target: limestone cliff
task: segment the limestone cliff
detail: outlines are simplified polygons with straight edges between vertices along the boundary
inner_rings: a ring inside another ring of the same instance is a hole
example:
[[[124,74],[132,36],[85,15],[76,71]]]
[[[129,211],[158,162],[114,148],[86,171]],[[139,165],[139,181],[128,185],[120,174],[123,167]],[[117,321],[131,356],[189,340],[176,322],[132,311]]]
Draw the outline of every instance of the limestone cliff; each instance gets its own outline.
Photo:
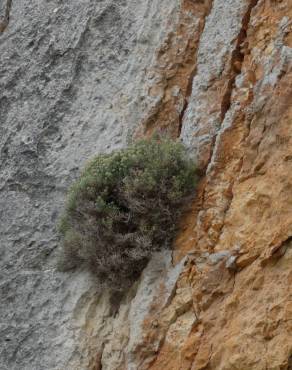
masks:
[[[1,249],[0,368],[4,370],[147,370],[287,370],[292,369],[292,49],[292,0],[112,0],[94,1],[24,0],[13,2],[8,14],[5,0],[0,5],[3,26],[0,36],[0,145],[1,149],[0,168],[0,245]],[[58,242],[55,224],[64,202],[66,189],[78,174],[85,161],[95,153],[125,146],[133,138],[150,135],[154,130],[167,131],[174,137],[180,137],[198,162],[202,176],[197,196],[190,212],[183,217],[173,253],[165,252],[154,256],[135,285],[123,299],[118,310],[112,309],[107,292],[100,292],[96,283],[83,271],[62,274],[55,271]]]

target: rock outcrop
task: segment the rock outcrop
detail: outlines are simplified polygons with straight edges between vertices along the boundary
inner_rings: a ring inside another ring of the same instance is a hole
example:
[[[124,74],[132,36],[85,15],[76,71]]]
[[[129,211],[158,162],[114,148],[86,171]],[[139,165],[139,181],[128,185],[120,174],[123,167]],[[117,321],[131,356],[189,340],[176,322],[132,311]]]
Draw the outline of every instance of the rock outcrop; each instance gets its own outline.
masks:
[[[0,357],[1,369],[47,370],[161,370],[292,370],[292,59],[292,4],[290,0],[228,0],[98,1],[89,0],[72,2],[24,0],[12,4],[8,23],[0,36],[0,79],[1,159],[0,197],[1,262]],[[155,130],[167,132],[183,141],[197,161],[202,175],[196,199],[190,212],[183,217],[173,251],[155,254],[140,279],[116,307],[106,292],[101,292],[96,282],[84,271],[62,274],[55,271],[58,242],[55,224],[64,203],[66,189],[78,174],[85,161],[95,153],[125,146],[132,138],[151,135]],[[5,3],[0,9],[5,13]]]

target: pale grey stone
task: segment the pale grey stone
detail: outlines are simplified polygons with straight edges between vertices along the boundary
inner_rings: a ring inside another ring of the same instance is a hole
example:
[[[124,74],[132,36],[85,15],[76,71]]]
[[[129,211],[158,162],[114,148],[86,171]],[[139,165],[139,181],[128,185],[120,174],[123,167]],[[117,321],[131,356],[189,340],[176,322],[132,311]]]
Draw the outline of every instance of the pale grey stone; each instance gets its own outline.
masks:
[[[229,62],[232,52],[236,46],[236,40],[241,28],[243,14],[247,10],[248,3],[240,0],[214,0],[212,8],[210,13],[206,20],[205,27],[200,40],[197,65],[197,72],[193,80],[192,92],[189,105],[184,116],[182,127],[181,136],[182,141],[188,146],[190,154],[195,158],[200,166],[205,167],[207,163],[203,153],[206,147],[210,147],[215,136],[219,129],[221,122],[220,111],[213,111],[208,98],[209,90],[214,82],[219,80],[223,76],[229,73]]]
[[[216,264],[224,259],[229,258],[231,256],[231,252],[227,250],[223,251],[221,251],[216,253],[210,254],[208,257],[210,263],[215,265]]]
[[[148,1],[126,0],[73,0],[69,1],[53,0],[24,0],[13,2],[9,27],[0,37],[0,172],[0,238],[1,264],[0,281],[1,297],[0,320],[0,369],[21,370],[81,370],[89,368],[90,359],[95,358],[102,348],[104,339],[110,334],[113,324],[106,295],[99,296],[98,287],[84,271],[63,274],[55,272],[56,252],[59,241],[55,226],[64,202],[67,188],[78,175],[85,162],[95,153],[110,151],[125,145],[132,131],[152,103],[146,96],[145,72],[155,57],[155,52],[168,33],[167,22],[178,9],[177,0]],[[96,324],[90,335],[86,330],[86,324],[92,319]]]

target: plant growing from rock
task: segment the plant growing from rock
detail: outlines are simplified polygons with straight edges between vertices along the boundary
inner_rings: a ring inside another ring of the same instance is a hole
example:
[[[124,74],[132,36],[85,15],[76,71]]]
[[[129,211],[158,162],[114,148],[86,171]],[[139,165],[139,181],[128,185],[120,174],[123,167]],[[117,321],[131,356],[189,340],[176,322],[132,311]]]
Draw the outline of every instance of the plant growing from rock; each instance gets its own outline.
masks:
[[[193,161],[188,158],[185,148],[182,144],[168,139],[153,138],[149,140],[142,140],[125,149],[108,154],[97,155],[86,167],[80,177],[69,191],[66,208],[59,227],[62,238],[62,254],[59,262],[63,269],[69,269],[83,264],[98,276],[99,281],[116,290],[122,290],[130,286],[139,276],[149,260],[152,253],[170,247],[176,232],[178,219],[195,190],[196,180],[196,170]]]

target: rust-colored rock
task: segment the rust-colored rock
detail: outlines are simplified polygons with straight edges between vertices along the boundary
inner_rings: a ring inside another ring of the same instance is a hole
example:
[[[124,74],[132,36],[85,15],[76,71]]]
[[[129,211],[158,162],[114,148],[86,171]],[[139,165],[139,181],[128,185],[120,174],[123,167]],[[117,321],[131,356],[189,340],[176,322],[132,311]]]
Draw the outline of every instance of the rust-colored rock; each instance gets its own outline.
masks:
[[[191,93],[193,77],[196,71],[196,63],[198,46],[205,22],[205,18],[209,12],[212,0],[180,0],[180,12],[176,19],[172,19],[168,22],[175,22],[177,27],[169,34],[164,43],[158,51],[155,60],[155,64],[149,70],[146,77],[149,82],[148,93],[153,99],[153,105],[146,117],[138,128],[135,135],[138,136],[144,135],[149,136],[155,131],[168,134],[174,137],[179,136],[183,117]]]
[[[217,115],[221,109],[221,125],[213,129],[213,143],[208,156],[201,157],[200,141],[196,142],[196,151],[207,167],[207,173],[200,186],[198,198],[191,211],[182,222],[181,231],[177,238],[175,255],[178,260],[187,254],[186,266],[177,283],[176,291],[168,306],[154,315],[157,323],[165,333],[155,360],[150,364],[149,369],[206,370],[287,370],[292,368],[292,341],[291,310],[292,304],[292,132],[292,67],[291,28],[292,2],[287,1],[250,1],[242,11],[242,25],[234,50],[224,66],[223,80],[215,76],[211,84],[215,86],[223,83],[227,88],[216,90],[216,99],[212,87],[207,89],[202,97],[193,95],[189,99],[210,99],[214,101],[211,109]],[[167,321],[163,320],[166,313],[172,310],[179,312],[183,313]],[[187,291],[189,295],[187,309],[180,297]],[[234,58],[239,51],[241,57]]]

